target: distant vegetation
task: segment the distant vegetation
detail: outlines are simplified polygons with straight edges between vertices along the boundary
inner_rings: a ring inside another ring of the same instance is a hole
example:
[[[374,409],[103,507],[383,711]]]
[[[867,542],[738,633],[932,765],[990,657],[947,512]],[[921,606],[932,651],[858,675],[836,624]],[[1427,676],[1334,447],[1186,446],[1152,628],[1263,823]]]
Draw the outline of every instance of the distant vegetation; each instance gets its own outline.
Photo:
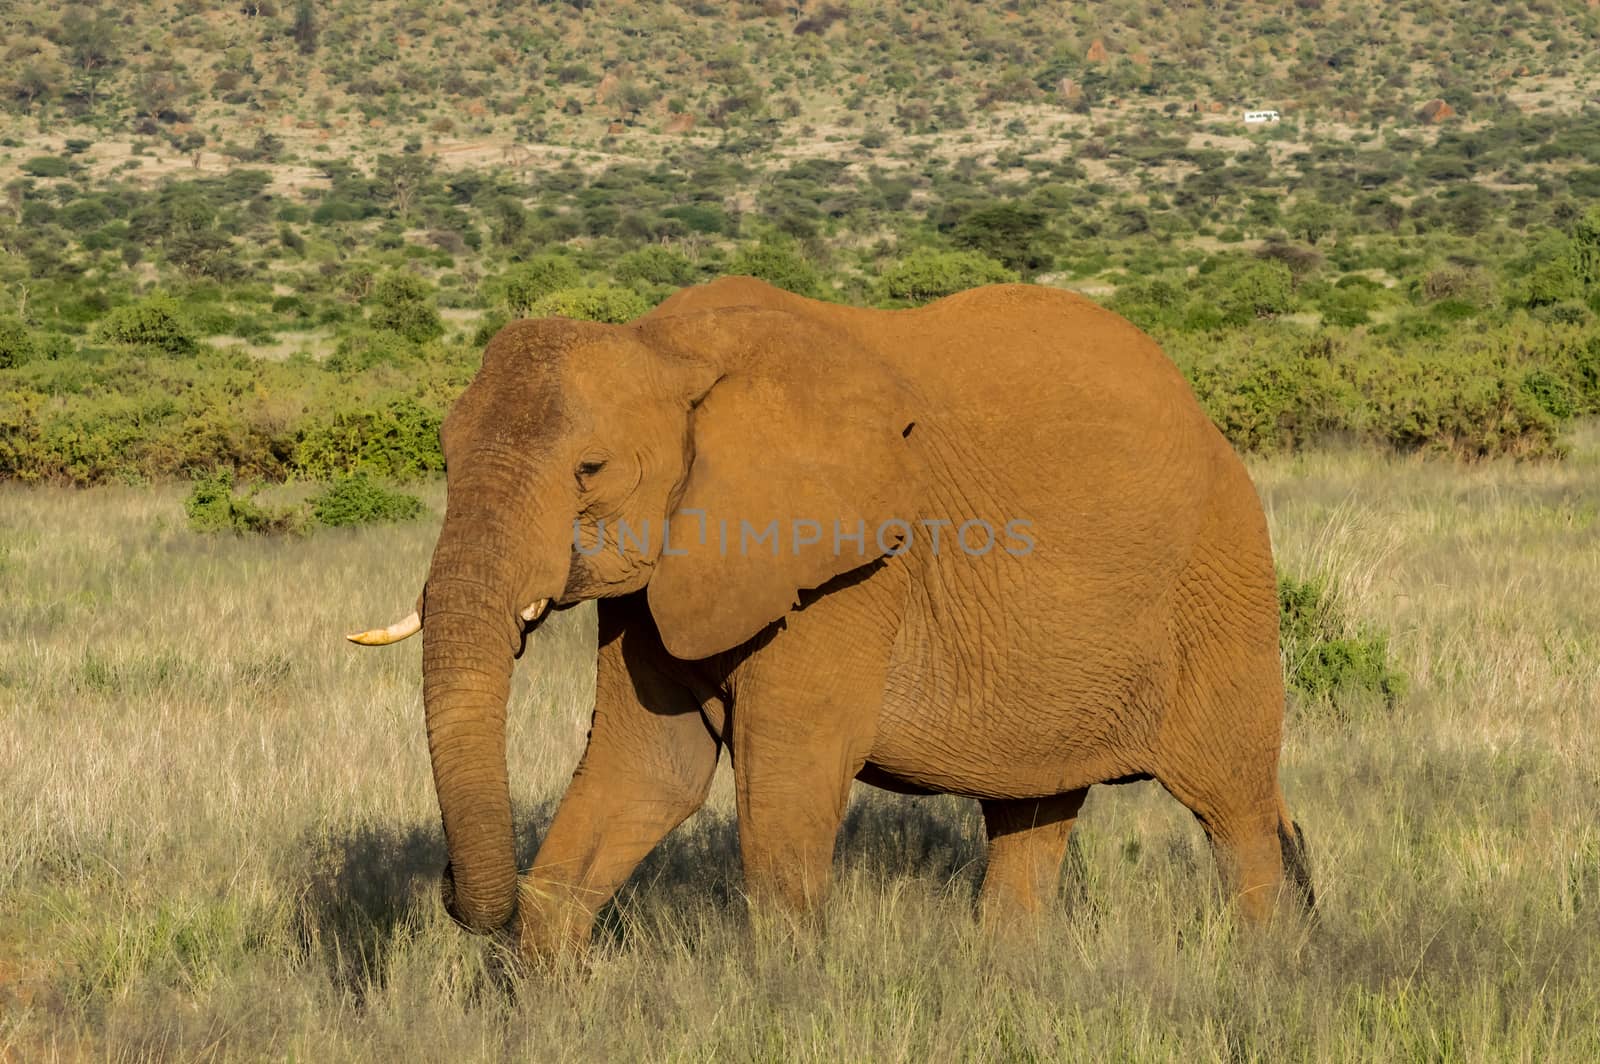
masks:
[[[185,0],[130,9],[21,3],[7,9],[0,174],[0,478],[85,484],[233,469],[243,480],[425,475],[439,470],[435,425],[495,329],[516,316],[553,314],[626,321],[681,286],[742,272],[809,296],[888,307],[914,306],[976,284],[1015,279],[1075,288],[1127,315],[1165,343],[1228,438],[1245,451],[1291,450],[1330,440],[1462,456],[1559,456],[1566,424],[1600,410],[1600,107],[1594,106],[1600,12],[1536,4],[1449,13],[1419,0],[1388,5],[945,4],[930,12],[886,4],[621,4],[601,19],[583,5],[246,4],[219,10]],[[1282,108],[1282,124],[1244,130],[1237,111],[1252,104]],[[1433,96],[1451,105],[1434,124],[1417,112]]]

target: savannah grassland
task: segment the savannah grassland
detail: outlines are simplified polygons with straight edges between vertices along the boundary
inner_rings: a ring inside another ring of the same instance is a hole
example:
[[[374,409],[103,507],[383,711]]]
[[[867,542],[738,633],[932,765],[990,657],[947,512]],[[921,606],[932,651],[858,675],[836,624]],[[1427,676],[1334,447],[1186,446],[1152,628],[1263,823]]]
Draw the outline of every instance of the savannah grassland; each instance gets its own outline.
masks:
[[[184,527],[177,487],[0,490],[0,824],[0,1058],[101,1059],[1259,1060],[1592,1060],[1600,1049],[1600,542],[1600,434],[1579,429],[1565,462],[1457,464],[1331,452],[1252,461],[1284,570],[1333,572],[1352,612],[1389,630],[1410,691],[1391,711],[1357,699],[1331,709],[1292,706],[1282,761],[1288,794],[1311,843],[1321,910],[1314,926],[1287,919],[1263,935],[1242,932],[1219,905],[1213,864],[1193,820],[1151,783],[1096,791],[1081,818],[1056,907],[1031,932],[994,934],[973,917],[983,855],[976,807],[958,799],[905,799],[858,787],[841,840],[825,927],[795,936],[752,924],[741,895],[730,786],[721,778],[711,802],[645,862],[606,917],[587,961],[555,972],[509,974],[495,946],[457,931],[436,901],[443,848],[420,722],[418,644],[362,652],[339,635],[407,606],[429,555],[442,498],[432,489],[430,520],[280,539],[199,536]],[[592,680],[590,615],[574,612],[549,624],[522,660],[510,709],[510,768],[526,863],[584,742]]]

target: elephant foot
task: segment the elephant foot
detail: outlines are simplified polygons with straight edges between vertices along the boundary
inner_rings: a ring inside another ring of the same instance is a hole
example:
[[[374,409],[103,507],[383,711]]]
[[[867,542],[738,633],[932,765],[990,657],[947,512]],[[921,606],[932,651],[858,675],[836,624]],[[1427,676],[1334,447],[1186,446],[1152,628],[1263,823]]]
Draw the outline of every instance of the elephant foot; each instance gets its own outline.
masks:
[[[560,882],[536,878],[530,875],[523,878],[518,884],[518,912],[514,927],[517,951],[525,962],[541,967],[548,967],[564,960],[582,958],[589,950],[596,910],[591,904],[594,900],[592,892]]]

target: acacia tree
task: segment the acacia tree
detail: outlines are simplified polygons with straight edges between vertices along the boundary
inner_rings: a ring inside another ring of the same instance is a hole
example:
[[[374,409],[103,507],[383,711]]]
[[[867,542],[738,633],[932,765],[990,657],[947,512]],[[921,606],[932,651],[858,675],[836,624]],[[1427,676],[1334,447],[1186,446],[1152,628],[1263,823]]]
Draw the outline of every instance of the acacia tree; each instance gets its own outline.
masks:
[[[72,11],[63,16],[58,32],[60,40],[77,68],[84,74],[88,87],[89,102],[92,108],[96,100],[99,81],[105,72],[118,61],[116,24],[109,17],[84,11]]]
[[[8,94],[14,99],[21,100],[27,109],[31,109],[35,101],[50,96],[59,89],[62,73],[58,66],[36,58],[21,65],[11,77],[7,86]]]
[[[418,192],[432,175],[432,162],[422,154],[408,153],[400,155],[384,155],[379,157],[376,166],[376,179],[390,190],[396,216],[403,217],[409,214]]]

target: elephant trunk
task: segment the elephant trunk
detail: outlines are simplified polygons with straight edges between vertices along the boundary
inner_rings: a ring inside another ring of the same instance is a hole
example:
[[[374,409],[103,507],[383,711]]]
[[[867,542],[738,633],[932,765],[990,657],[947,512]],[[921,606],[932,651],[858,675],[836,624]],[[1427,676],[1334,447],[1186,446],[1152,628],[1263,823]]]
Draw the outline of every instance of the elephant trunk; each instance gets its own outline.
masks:
[[[513,663],[523,635],[518,600],[531,587],[544,597],[558,595],[566,573],[536,577],[530,558],[541,554],[530,545],[528,524],[457,513],[447,515],[426,586],[423,665],[423,692],[430,755],[449,853],[444,885],[445,906],[457,921],[474,932],[489,933],[505,926],[514,915],[517,877],[506,755],[506,709]]]

